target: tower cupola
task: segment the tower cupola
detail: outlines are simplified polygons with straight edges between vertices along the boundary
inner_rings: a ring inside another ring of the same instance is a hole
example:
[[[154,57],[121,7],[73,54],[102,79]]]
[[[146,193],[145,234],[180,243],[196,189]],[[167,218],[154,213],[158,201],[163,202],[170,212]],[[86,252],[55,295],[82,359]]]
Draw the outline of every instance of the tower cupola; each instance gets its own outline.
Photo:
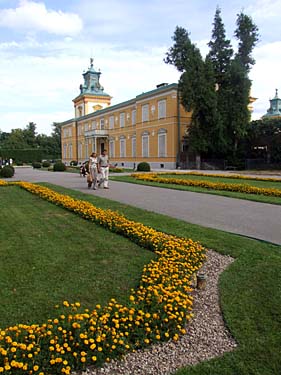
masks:
[[[75,109],[75,117],[80,117],[104,108],[110,105],[111,100],[111,96],[104,92],[104,88],[100,83],[100,78],[101,72],[94,69],[93,62],[93,58],[90,58],[90,65],[87,70],[87,71],[83,73],[84,82],[79,86],[80,94],[73,100]]]
[[[272,99],[270,99],[270,107],[267,111],[267,113],[261,118],[272,118],[281,117],[281,100],[278,96],[278,89],[276,89],[275,93],[275,97]]]

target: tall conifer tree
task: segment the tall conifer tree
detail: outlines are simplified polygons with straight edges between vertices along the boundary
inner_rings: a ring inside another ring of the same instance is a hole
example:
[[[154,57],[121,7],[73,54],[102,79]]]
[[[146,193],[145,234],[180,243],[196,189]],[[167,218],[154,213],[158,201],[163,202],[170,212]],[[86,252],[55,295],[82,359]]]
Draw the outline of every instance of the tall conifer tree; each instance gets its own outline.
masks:
[[[214,145],[212,137],[214,125],[216,121],[216,105],[215,82],[214,73],[211,64],[203,59],[199,49],[191,41],[188,32],[183,28],[177,27],[173,37],[174,43],[167,53],[164,61],[175,66],[182,74],[179,81],[179,90],[182,104],[187,111],[192,111],[192,119],[189,131],[189,145],[191,150],[198,154],[209,151]]]
[[[252,54],[253,49],[259,40],[258,27],[253,23],[252,18],[242,12],[237,15],[237,22],[236,20],[237,27],[234,34],[239,41],[238,50],[235,57],[239,60],[241,64],[245,69],[248,74],[250,67],[256,63],[251,54]]]
[[[212,39],[208,44],[210,48],[210,52],[208,53],[207,58],[211,60],[215,72],[216,80],[219,86],[223,82],[224,74],[227,70],[231,61],[233,55],[233,51],[230,40],[226,39],[225,30],[224,24],[223,24],[221,16],[221,11],[219,7],[217,7],[215,15],[213,24]]]

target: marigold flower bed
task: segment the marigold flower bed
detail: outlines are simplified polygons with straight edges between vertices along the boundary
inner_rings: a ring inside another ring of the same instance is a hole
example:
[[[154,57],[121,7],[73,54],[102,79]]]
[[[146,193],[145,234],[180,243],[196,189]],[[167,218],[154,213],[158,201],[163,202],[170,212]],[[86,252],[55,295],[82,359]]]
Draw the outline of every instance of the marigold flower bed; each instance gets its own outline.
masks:
[[[251,194],[263,195],[270,196],[281,197],[281,189],[267,188],[260,188],[256,187],[246,184],[241,184],[225,183],[213,182],[201,180],[194,180],[175,178],[169,178],[159,177],[159,174],[132,174],[131,176],[139,180],[161,183],[188,186],[200,187],[215,190],[221,190]]]
[[[81,369],[89,365],[100,365],[127,352],[148,346],[152,343],[170,339],[177,340],[181,334],[185,334],[185,324],[192,316],[192,276],[201,266],[206,256],[205,250],[200,244],[189,239],[181,238],[160,232],[136,222],[127,219],[122,215],[114,211],[99,209],[88,202],[75,199],[38,185],[22,182],[10,184],[17,185],[40,197],[65,208],[114,232],[127,237],[139,245],[151,250],[158,254],[158,259],[151,262],[143,268],[143,272],[138,289],[132,290],[127,306],[122,305],[112,299],[104,308],[98,305],[91,311],[82,309],[79,302],[71,303],[67,301],[63,301],[65,311],[57,317],[41,325],[19,325],[0,330],[0,373],[11,374],[31,374],[40,375],[69,374],[74,369]]]
[[[195,176],[214,177],[230,179],[241,179],[258,181],[279,182],[281,183],[281,179],[274,178],[270,177],[260,177],[248,176],[237,174],[221,174],[209,173],[189,172],[170,172],[167,174],[172,175],[190,175]],[[166,172],[159,172],[156,174],[160,175],[164,175],[168,173]]]

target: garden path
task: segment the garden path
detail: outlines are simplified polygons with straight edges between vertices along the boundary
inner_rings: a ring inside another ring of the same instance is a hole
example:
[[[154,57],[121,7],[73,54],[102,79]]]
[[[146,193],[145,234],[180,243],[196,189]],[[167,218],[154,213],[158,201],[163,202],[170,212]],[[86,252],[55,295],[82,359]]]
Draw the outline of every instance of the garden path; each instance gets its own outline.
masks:
[[[92,194],[151,211],[163,214],[183,220],[187,222],[221,230],[275,243],[281,245],[281,206],[219,196],[214,195],[175,190],[111,181],[109,190],[99,189],[95,191],[87,189],[86,180],[78,174],[70,173],[55,173],[23,167],[18,167],[12,180],[19,180],[33,182],[47,182],[80,191],[84,193]]]

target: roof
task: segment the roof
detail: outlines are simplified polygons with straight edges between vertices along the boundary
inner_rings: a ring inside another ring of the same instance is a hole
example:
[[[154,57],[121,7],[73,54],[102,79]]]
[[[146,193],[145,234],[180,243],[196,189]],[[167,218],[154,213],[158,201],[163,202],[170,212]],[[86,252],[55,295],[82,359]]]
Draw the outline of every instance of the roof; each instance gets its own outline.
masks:
[[[99,115],[127,106],[134,104],[139,100],[143,99],[152,95],[178,88],[178,84],[177,83],[174,83],[170,84],[166,84],[155,89],[143,93],[138,95],[134,98],[117,104],[115,105],[109,106],[103,109],[101,109],[83,116],[71,119],[64,122],[60,123],[62,125],[66,125],[69,123],[86,119],[93,117],[93,115]],[[83,96],[83,94],[80,95],[73,100],[75,100],[81,96]]]

